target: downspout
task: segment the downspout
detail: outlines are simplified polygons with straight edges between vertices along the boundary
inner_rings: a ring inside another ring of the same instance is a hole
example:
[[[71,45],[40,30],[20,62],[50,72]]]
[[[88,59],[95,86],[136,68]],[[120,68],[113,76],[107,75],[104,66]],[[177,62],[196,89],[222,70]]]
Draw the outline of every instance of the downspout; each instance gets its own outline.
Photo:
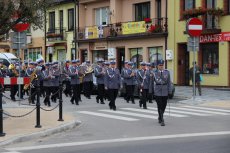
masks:
[[[76,10],[77,0],[74,0],[74,18],[75,16],[74,21],[74,26],[75,24],[74,29],[74,37],[75,51],[75,60],[77,57],[77,46],[76,46],[78,39],[77,40],[76,26],[76,21],[77,23],[76,18]]]
[[[46,24],[47,24],[46,17],[46,9],[44,12],[45,17],[43,18],[45,18],[45,22],[43,23],[45,23],[44,28],[44,35],[45,33],[44,38],[44,45],[45,53],[45,57],[44,61],[46,62],[47,55],[46,42],[46,31],[47,33],[46,27],[47,29]]]
[[[165,20],[166,24],[167,28],[166,26],[167,30],[166,28],[167,35],[165,37],[165,60],[166,58],[166,51],[168,48],[168,0],[166,0],[166,7],[165,11],[166,15],[166,22]],[[167,69],[167,62],[165,62],[165,69]]]
[[[77,34],[77,41],[78,51],[79,49],[79,38],[78,40],[79,35],[79,31],[80,31],[79,27],[79,23],[80,19],[79,20],[79,15],[80,9],[79,11],[80,7],[79,4],[79,0],[77,1],[78,9],[78,24],[77,29],[78,27]],[[79,55],[79,51],[78,54],[78,58],[80,58]]]

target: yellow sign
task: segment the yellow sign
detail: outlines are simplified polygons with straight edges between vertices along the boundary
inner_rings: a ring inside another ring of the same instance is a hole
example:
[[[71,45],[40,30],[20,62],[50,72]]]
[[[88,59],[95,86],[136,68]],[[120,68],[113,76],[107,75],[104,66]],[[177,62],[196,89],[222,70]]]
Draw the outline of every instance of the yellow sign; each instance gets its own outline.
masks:
[[[122,23],[122,34],[129,34],[142,33],[146,32],[146,30],[145,21],[141,21],[139,22],[134,22]]]
[[[92,27],[87,27],[85,30],[85,38],[87,39],[91,39],[98,38],[98,27],[96,26]]]

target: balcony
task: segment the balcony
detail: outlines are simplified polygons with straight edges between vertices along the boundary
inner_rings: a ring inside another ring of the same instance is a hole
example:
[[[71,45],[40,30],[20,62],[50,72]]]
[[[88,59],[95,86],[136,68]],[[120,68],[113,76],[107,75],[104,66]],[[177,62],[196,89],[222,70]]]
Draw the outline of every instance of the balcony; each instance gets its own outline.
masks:
[[[204,24],[204,29],[202,33],[203,34],[217,34],[221,33],[221,28],[219,24],[219,20],[220,16],[210,15],[206,15],[203,20]]]
[[[153,19],[149,19],[145,21],[131,22],[122,22],[111,24],[104,26],[95,26],[80,28],[79,30],[78,37],[78,41],[83,41],[104,40],[110,40],[129,39],[133,39],[143,37],[160,37],[164,36],[168,34],[168,31],[167,18],[155,18]]]
[[[54,28],[56,29],[48,29],[48,32],[46,34],[47,40],[50,42],[62,41],[66,41],[66,37],[65,28],[60,28],[62,29],[58,28]]]

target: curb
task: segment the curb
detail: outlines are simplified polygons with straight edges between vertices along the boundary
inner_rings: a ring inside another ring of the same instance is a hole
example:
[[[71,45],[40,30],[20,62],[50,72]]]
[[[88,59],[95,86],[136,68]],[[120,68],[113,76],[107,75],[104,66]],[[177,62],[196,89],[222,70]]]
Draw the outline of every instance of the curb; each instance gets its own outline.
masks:
[[[36,139],[48,136],[65,131],[71,129],[75,128],[75,127],[80,125],[81,123],[81,121],[79,121],[75,120],[77,121],[73,121],[59,126],[54,128],[44,129],[46,130],[41,131],[26,135],[22,135],[11,138],[8,139],[1,142],[0,141],[0,146],[2,146],[11,144],[19,142],[23,142],[33,140],[31,139]]]

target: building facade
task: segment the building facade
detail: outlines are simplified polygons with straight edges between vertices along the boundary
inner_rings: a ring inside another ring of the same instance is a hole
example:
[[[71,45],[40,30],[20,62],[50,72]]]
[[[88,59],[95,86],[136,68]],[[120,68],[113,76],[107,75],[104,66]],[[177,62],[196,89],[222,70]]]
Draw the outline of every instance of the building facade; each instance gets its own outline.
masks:
[[[174,55],[173,59],[168,61],[168,68],[173,70],[174,83],[178,85],[191,85],[191,81],[189,79],[189,70],[192,66],[193,60],[193,52],[190,51],[188,52],[187,40],[189,36],[186,31],[186,23],[189,18],[196,17],[200,18],[203,22],[203,30],[202,34],[199,38],[199,48],[195,55],[195,60],[201,69],[202,71],[203,80],[202,85],[207,86],[221,86],[225,87],[230,86],[230,27],[228,22],[230,19],[230,0],[180,0],[176,1],[169,1],[168,16],[169,20],[168,21],[169,25],[168,48],[173,51]]]
[[[99,59],[108,60],[115,59],[118,61],[117,66],[121,69],[126,59],[134,62],[136,67],[139,67],[141,61],[153,62],[159,59],[165,59],[165,51],[167,48],[168,26],[167,21],[167,0],[95,0],[80,0],[79,9],[80,13],[79,24],[80,28],[79,28],[77,41],[79,45],[78,55],[82,62],[89,60],[94,63]]]
[[[46,61],[64,61],[67,59],[73,59],[77,57],[75,57],[74,34],[74,29],[76,28],[75,21],[77,17],[76,15],[75,17],[75,5],[74,0],[57,0],[52,7],[49,8],[46,13],[46,17],[47,21],[46,26]]]

